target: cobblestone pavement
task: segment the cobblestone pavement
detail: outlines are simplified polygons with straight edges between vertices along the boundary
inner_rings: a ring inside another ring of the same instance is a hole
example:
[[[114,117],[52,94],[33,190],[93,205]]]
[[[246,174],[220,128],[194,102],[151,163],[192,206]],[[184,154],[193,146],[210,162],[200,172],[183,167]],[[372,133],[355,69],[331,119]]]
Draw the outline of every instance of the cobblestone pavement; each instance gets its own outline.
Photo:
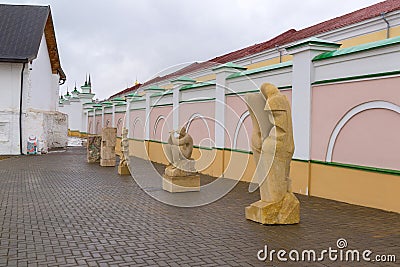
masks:
[[[259,262],[256,253],[267,245],[269,249],[299,250],[310,249],[321,251],[330,247],[336,248],[336,242],[340,237],[347,240],[349,249],[370,250],[377,254],[395,254],[400,262],[400,214],[391,213],[312,197],[298,196],[301,202],[301,224],[288,226],[264,226],[244,219],[244,208],[259,198],[258,193],[248,194],[247,184],[241,183],[225,197],[215,203],[197,208],[179,208],[163,204],[150,197],[138,187],[132,178],[118,176],[116,168],[103,168],[96,165],[90,165],[85,162],[85,151],[81,148],[71,148],[67,152],[38,156],[25,156],[0,160],[0,266],[302,266],[366,266],[365,262],[354,263],[329,261],[300,263],[271,261]],[[370,266],[400,266],[393,263],[380,263]]]

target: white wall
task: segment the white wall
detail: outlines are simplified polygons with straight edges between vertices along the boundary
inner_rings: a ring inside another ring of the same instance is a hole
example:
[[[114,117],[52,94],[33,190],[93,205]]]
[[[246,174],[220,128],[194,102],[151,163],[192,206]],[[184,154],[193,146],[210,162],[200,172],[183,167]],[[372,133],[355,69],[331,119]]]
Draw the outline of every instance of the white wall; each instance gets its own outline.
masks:
[[[53,75],[52,72],[50,60],[48,52],[47,44],[43,34],[37,57],[32,63],[30,72],[30,87],[27,91],[27,94],[25,100],[25,109],[31,108],[36,110],[51,111],[55,111],[58,98],[58,93],[59,89],[58,84],[58,75]]]
[[[0,63],[0,135],[0,154],[10,155],[19,154],[19,116],[20,86],[22,63]],[[25,68],[25,73],[27,72]]]

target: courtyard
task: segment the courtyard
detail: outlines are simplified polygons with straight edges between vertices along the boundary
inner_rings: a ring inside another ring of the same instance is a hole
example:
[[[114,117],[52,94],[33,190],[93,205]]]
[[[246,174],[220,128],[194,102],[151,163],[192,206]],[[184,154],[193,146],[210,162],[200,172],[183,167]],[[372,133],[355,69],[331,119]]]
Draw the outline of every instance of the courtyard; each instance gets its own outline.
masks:
[[[301,223],[297,225],[281,226],[265,226],[246,220],[244,214],[244,208],[260,198],[258,192],[248,193],[248,184],[240,183],[227,195],[214,203],[196,208],[178,208],[158,202],[141,189],[130,176],[119,176],[116,169],[86,163],[86,150],[80,147],[74,147],[62,152],[39,156],[26,156],[12,157],[0,161],[0,266],[369,266],[398,266],[394,263],[341,262],[328,260],[312,262],[279,262],[275,256],[274,261],[260,261],[256,255],[267,246],[269,250],[312,250],[321,251],[330,247],[336,248],[338,239],[346,239],[349,249],[370,250],[375,254],[400,256],[400,214],[347,204],[319,198],[297,195],[301,203]],[[204,182],[211,177],[202,176]],[[140,164],[134,168],[141,168]]]

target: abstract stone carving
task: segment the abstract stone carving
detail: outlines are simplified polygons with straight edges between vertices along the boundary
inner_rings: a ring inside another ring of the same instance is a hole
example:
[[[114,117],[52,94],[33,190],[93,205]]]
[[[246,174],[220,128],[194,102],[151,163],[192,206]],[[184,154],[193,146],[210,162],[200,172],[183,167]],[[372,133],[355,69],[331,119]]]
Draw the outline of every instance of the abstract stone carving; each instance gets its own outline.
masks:
[[[259,184],[261,200],[252,204],[246,208],[246,218],[264,224],[290,224],[299,223],[300,217],[300,203],[291,191],[291,184],[289,176],[290,168],[290,164],[294,150],[294,145],[291,112],[289,102],[285,96],[272,84],[266,83],[261,86],[261,93],[251,94],[247,96],[247,103],[253,125],[253,133],[251,139],[251,144],[254,157],[257,165],[254,176],[254,182]]]
[[[119,175],[130,175],[130,172],[128,166],[128,162],[126,158],[128,156],[129,150],[128,130],[129,129],[123,128],[122,131],[121,149],[121,153],[120,162],[118,167],[118,171]]]
[[[200,177],[197,173],[195,167],[195,161],[191,157],[193,149],[193,138],[186,132],[186,128],[182,127],[179,131],[171,131],[168,141],[168,144],[164,145],[164,149],[166,157],[169,163],[165,170],[163,182],[163,189],[170,192],[175,192],[200,191]],[[178,137],[173,136],[175,133],[179,133]]]
[[[87,162],[90,163],[96,163],[100,162],[101,141],[102,139],[101,135],[92,135],[87,137]]]
[[[115,152],[117,128],[107,127],[103,128],[102,132],[101,151],[101,155],[100,166],[115,166],[116,162],[116,156]]]

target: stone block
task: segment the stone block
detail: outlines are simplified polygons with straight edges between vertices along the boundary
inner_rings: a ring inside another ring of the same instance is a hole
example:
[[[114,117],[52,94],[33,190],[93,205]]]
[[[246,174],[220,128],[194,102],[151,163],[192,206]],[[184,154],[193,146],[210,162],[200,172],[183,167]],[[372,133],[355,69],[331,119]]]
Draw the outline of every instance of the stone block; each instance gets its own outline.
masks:
[[[261,200],[256,202],[245,208],[245,213],[246,219],[261,223],[262,224],[296,224],[300,222],[300,203],[294,194],[288,192],[281,201],[277,202],[265,202]]]
[[[101,147],[101,143],[102,137],[99,135],[92,135],[87,137],[87,162],[90,163],[96,163],[100,162],[101,154],[100,156]]]
[[[183,192],[189,192],[200,191],[200,175],[196,174],[187,176],[172,176],[172,177],[164,174],[163,179],[163,189],[167,191],[172,193]]]
[[[116,164],[115,158],[114,160],[106,159],[100,159],[100,166],[105,167],[114,167]]]
[[[115,147],[116,145],[117,128],[107,127],[102,129],[102,139],[103,141],[105,146],[111,147]]]
[[[115,147],[106,146],[102,146],[101,149],[101,158],[106,159],[114,159],[115,161],[116,156],[115,151]]]

